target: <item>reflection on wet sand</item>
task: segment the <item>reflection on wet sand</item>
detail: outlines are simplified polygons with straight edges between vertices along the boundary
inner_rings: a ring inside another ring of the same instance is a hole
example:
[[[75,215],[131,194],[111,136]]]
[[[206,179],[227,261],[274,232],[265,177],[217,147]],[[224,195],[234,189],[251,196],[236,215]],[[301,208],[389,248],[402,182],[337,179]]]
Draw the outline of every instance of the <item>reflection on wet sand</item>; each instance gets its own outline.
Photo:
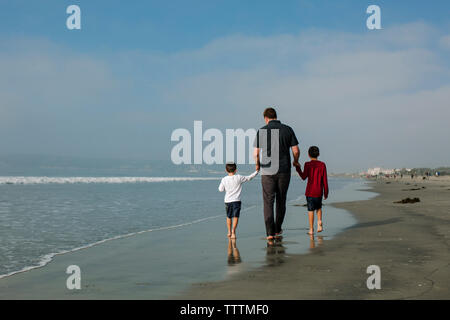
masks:
[[[267,266],[276,266],[284,263],[286,256],[286,248],[282,243],[286,244],[289,242],[283,242],[282,237],[281,239],[269,240],[267,241],[266,256],[266,262]],[[324,236],[319,236],[309,235],[310,243],[310,249],[315,249],[313,248],[319,247],[323,245]]]
[[[232,239],[230,238],[228,239],[227,254],[227,263],[229,267],[227,270],[227,275],[230,276],[237,273],[242,270],[241,259],[240,253],[237,247],[236,239]]]
[[[285,253],[285,248],[282,244],[282,239],[277,239],[275,240],[269,240],[267,243],[267,247],[266,262],[268,266],[276,266],[281,264],[284,263]]]
[[[237,247],[236,240],[237,239],[233,239],[229,238],[228,243],[228,251],[227,249],[228,257],[228,265],[233,265],[241,263],[241,258],[240,253]]]
[[[313,235],[308,236],[310,237],[310,249],[314,249],[316,247],[316,243],[315,236]],[[317,246],[321,246],[323,243],[323,236],[317,236]]]

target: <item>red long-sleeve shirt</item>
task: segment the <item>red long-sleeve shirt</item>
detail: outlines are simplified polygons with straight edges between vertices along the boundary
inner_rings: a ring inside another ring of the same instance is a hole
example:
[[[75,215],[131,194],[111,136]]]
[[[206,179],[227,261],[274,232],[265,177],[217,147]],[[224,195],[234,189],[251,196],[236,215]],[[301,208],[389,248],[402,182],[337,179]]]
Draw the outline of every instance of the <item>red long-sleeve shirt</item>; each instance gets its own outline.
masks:
[[[326,164],[318,160],[311,160],[313,161],[306,162],[304,166],[304,170],[302,171],[300,166],[297,166],[296,169],[298,173],[303,180],[308,179],[305,195],[309,197],[320,197],[324,196],[327,199],[329,190],[328,186]]]

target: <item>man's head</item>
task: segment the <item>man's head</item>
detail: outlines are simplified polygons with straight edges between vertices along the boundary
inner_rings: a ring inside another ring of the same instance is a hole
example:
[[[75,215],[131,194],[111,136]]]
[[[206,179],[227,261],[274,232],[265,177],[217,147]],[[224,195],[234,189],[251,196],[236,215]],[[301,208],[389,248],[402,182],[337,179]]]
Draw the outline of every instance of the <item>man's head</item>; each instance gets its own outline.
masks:
[[[226,172],[230,174],[234,174],[236,171],[237,167],[235,163],[233,162],[228,162],[230,163],[226,163]]]
[[[317,146],[311,146],[308,151],[308,154],[311,159],[316,159],[318,158],[320,154],[319,149]]]
[[[271,120],[276,120],[277,118],[277,114],[275,109],[271,107],[267,108],[266,108],[263,113],[264,119],[267,125]]]

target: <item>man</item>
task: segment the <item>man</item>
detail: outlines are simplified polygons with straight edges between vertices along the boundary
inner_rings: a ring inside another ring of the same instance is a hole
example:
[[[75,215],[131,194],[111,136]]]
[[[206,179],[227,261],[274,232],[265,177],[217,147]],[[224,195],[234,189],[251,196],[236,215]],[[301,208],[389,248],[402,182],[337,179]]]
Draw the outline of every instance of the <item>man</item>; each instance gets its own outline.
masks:
[[[290,150],[292,150],[293,158],[293,165],[297,167],[300,154],[298,146],[298,141],[293,130],[288,126],[281,123],[277,118],[277,114],[274,108],[266,108],[263,114],[266,125],[259,130],[255,141],[254,156],[257,170],[261,170],[261,176],[264,206],[264,216],[267,236],[267,240],[272,240],[275,238],[280,238],[282,234],[282,224],[285,216],[286,208],[286,198],[291,176],[291,163]],[[266,155],[270,163],[261,162],[260,154],[262,150],[262,155]],[[274,204],[276,200],[276,216],[274,220]],[[278,141],[271,141],[271,136],[278,137]]]

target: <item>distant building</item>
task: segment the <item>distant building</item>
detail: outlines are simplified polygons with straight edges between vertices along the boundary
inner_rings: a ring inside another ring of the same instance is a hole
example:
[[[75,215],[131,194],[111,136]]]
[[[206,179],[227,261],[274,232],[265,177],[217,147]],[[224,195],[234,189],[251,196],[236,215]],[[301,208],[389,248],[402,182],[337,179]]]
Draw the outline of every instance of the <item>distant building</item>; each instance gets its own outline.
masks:
[[[399,171],[395,169],[384,169],[380,167],[375,167],[377,168],[369,168],[366,173],[366,174],[370,176],[387,175],[391,175],[396,174],[394,173]]]

